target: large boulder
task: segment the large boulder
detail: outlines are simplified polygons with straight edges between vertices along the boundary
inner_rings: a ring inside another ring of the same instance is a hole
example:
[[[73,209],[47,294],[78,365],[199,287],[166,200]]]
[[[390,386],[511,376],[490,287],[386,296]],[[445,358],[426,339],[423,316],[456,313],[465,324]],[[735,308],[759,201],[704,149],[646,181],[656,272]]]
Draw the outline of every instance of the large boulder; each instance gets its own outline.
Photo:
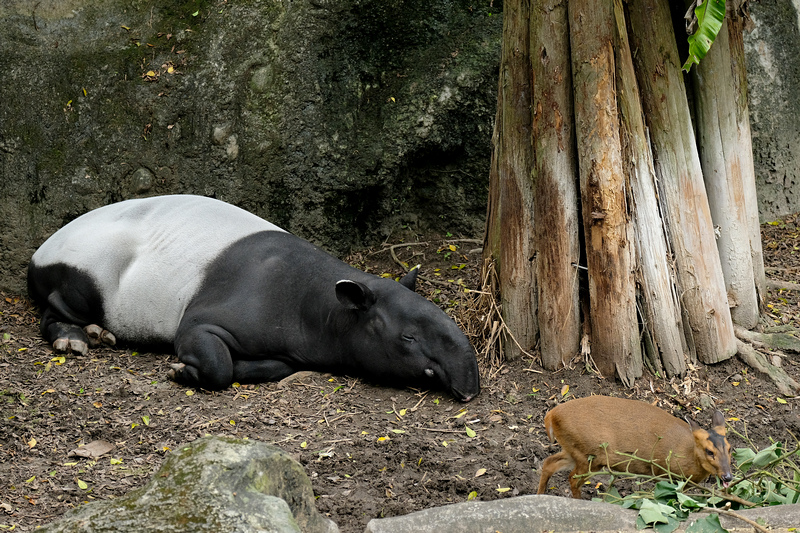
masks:
[[[52,533],[148,532],[241,533],[269,532],[274,533],[338,533],[337,525],[317,513],[311,485],[301,465],[279,448],[255,441],[216,437],[204,437],[179,448],[168,457],[146,486],[114,500],[92,502],[67,513],[64,517],[37,530]]]
[[[468,0],[335,0],[211,2],[204,0],[105,0],[5,0],[0,3],[0,221],[0,288],[23,292],[25,267],[35,248],[64,223],[96,207],[127,198],[172,193],[197,193],[234,203],[336,253],[382,239],[409,224],[412,229],[479,234],[484,221],[502,26],[500,7]]]

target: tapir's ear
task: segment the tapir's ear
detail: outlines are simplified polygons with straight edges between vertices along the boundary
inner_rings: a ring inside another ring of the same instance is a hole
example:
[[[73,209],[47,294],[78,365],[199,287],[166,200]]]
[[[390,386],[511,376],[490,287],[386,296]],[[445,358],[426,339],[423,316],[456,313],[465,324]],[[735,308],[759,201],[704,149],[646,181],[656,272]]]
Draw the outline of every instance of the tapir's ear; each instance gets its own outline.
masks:
[[[365,285],[356,281],[346,280],[341,280],[336,283],[335,289],[337,298],[342,305],[349,309],[358,310],[368,310],[375,302],[375,297],[373,292]]]
[[[414,291],[417,277],[421,265],[417,265],[408,272],[404,277],[399,280],[399,283],[411,290]]]

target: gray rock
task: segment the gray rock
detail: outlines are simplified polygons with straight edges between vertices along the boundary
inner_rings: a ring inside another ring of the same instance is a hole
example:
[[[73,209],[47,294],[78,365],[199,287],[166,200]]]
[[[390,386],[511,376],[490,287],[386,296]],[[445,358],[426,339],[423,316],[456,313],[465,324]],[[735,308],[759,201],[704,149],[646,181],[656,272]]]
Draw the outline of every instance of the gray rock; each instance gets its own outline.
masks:
[[[338,527],[316,511],[311,485],[301,465],[279,448],[255,441],[215,437],[205,437],[181,447],[171,454],[146,486],[117,499],[90,503],[71,511],[59,520],[43,527],[39,531],[54,533],[80,532],[85,533],[116,532],[221,532],[254,533],[259,532],[282,533],[338,533]]]
[[[551,531],[561,533],[584,531],[598,531],[635,532],[637,511],[610,504],[545,495],[532,495],[487,502],[468,502],[428,509],[403,516],[370,520],[364,533],[496,533],[527,533],[541,531]],[[784,505],[775,507],[753,509],[737,512],[751,520],[762,519],[776,532],[800,525],[800,505]],[[746,522],[723,515],[721,522],[724,528],[746,529]],[[682,524],[682,530],[693,521],[706,515],[698,513]]]
[[[133,194],[137,195],[145,193],[151,189],[153,185],[154,177],[151,171],[145,168],[138,168],[133,174],[131,178],[131,185],[130,190]]]
[[[370,520],[365,533],[493,533],[498,530],[507,533],[528,533],[532,531],[575,531],[589,529],[596,531],[620,529],[622,523],[634,525],[637,511],[595,502],[545,495],[531,495],[486,502],[468,502],[424,510],[404,516]]]

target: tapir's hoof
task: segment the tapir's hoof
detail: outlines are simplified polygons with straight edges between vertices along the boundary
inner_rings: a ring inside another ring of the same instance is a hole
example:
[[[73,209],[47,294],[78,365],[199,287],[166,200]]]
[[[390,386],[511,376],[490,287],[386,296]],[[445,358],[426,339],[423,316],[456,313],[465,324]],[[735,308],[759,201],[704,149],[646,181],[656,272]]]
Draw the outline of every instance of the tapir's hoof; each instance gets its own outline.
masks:
[[[173,381],[177,381],[177,375],[182,371],[185,366],[183,363],[174,363],[170,365],[171,369],[167,373],[167,377]]]
[[[115,336],[110,332],[95,324],[91,324],[83,328],[89,340],[89,345],[92,347],[96,347],[102,344],[110,346],[114,346],[116,342]]]
[[[86,342],[79,340],[62,337],[57,339],[53,343],[53,349],[58,352],[62,352],[66,353],[70,352],[75,353],[79,353],[85,356],[88,352],[88,346]]]

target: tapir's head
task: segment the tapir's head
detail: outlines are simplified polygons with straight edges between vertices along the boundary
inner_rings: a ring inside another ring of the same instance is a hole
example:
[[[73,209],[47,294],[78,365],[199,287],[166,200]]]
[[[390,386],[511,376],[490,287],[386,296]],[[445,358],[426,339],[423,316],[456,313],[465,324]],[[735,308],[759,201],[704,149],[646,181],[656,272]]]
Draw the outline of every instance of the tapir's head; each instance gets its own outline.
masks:
[[[413,270],[399,282],[375,277],[365,281],[340,280],[336,285],[336,297],[346,310],[351,320],[344,335],[352,364],[360,374],[385,382],[429,388],[444,388],[459,400],[468,401],[480,392],[480,378],[474,350],[466,337],[453,320],[434,304],[414,292],[417,271]]]

